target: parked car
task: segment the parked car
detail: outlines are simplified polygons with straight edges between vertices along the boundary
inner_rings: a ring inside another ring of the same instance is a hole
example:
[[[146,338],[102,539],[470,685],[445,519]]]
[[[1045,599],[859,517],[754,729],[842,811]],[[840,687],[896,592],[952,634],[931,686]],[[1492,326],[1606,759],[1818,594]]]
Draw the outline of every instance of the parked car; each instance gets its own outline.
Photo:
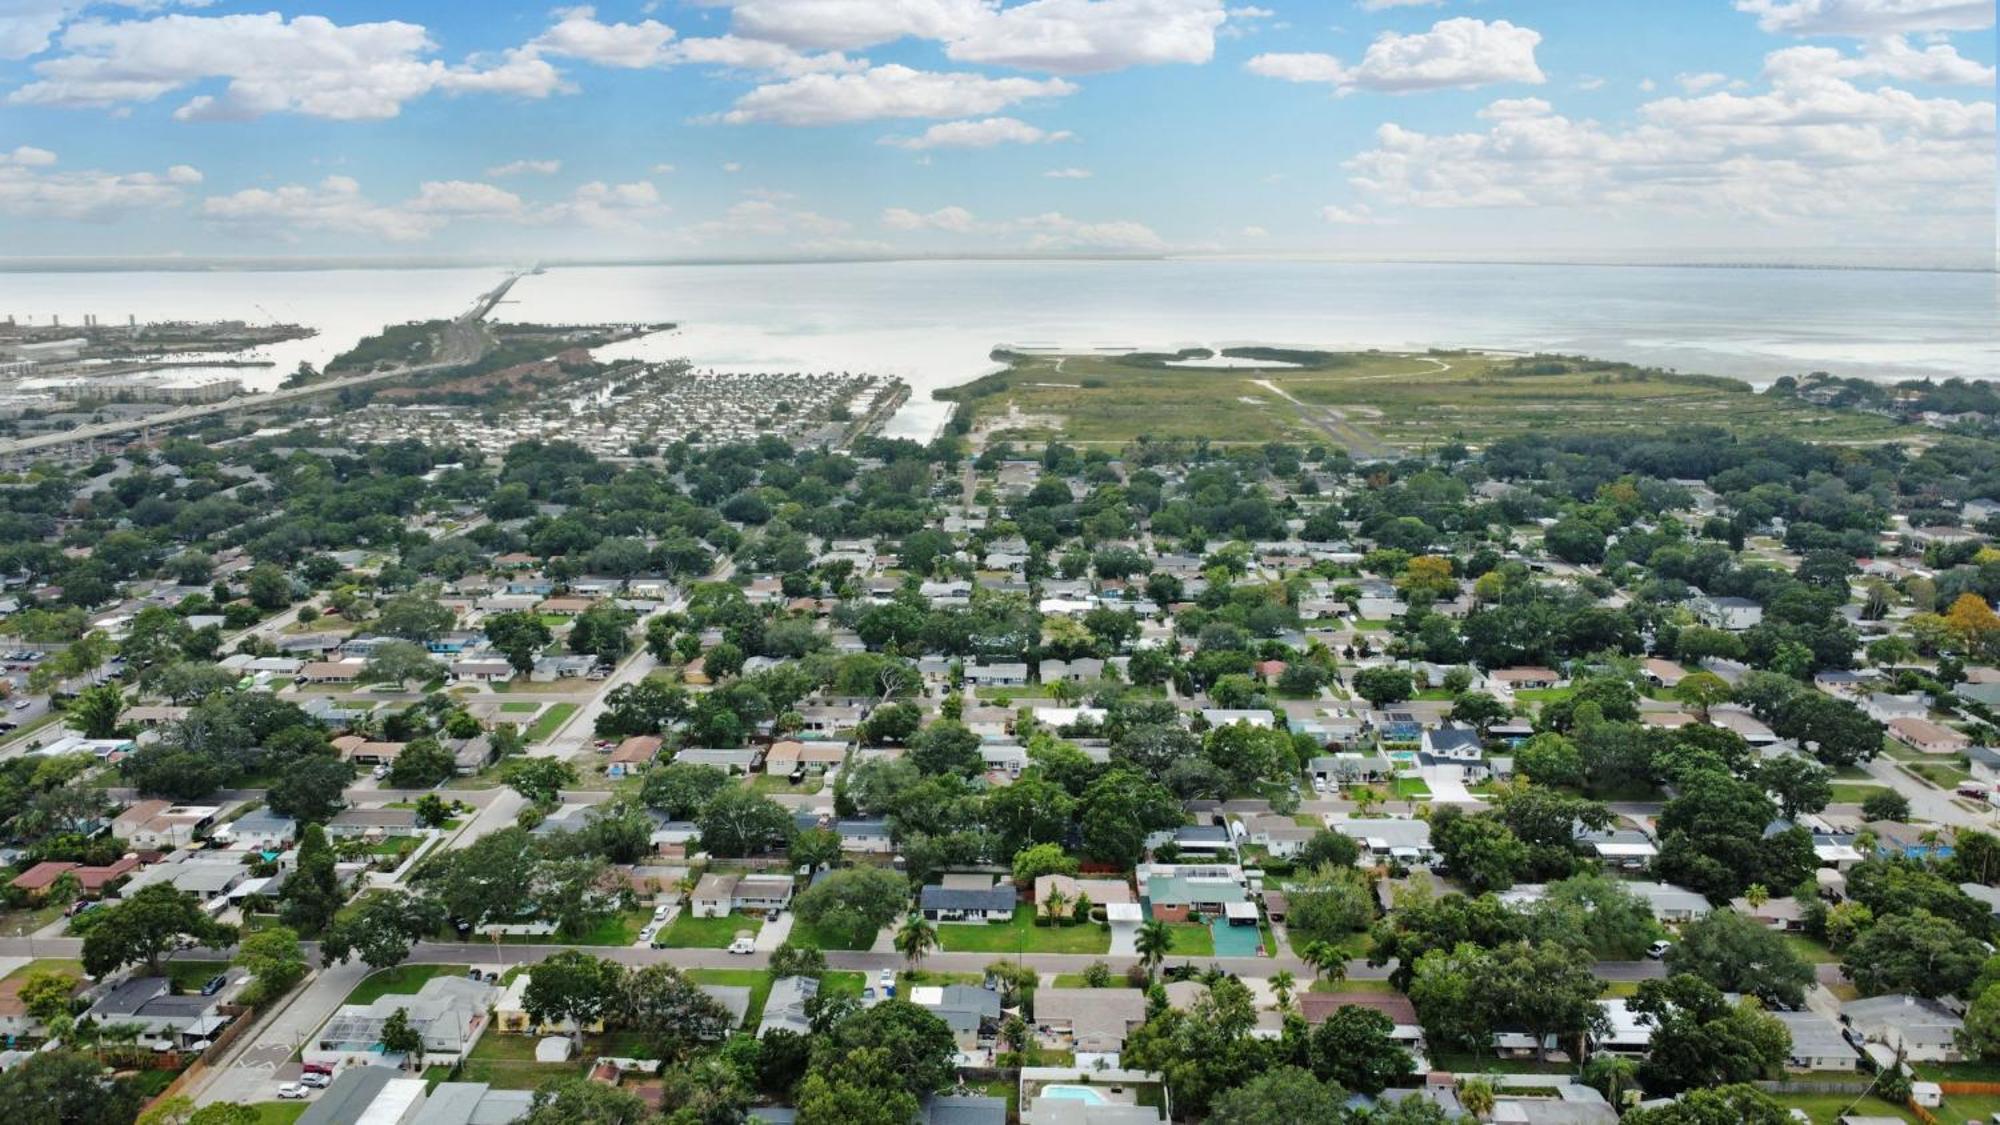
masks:
[[[639,932],[639,941],[649,943],[657,931],[656,925],[648,925]]]
[[[315,1074],[332,1077],[336,1070],[329,1064],[308,1062],[303,1065],[303,1071],[307,1074]]]
[[[200,991],[202,996],[213,996],[227,986],[228,980],[226,975],[218,974],[205,983]]]
[[[290,1083],[279,1086],[276,1096],[281,1099],[290,1100],[301,1100],[307,1098],[309,1091],[306,1086],[295,1083]]]
[[[384,764],[376,766],[372,773],[373,778],[379,781],[385,779],[389,775],[390,769],[389,765]]]
[[[1658,960],[1663,958],[1665,954],[1671,947],[1671,942],[1664,940],[1659,940],[1652,943],[1647,950],[1647,956],[1652,959]]]
[[[300,1076],[299,1084],[305,1087],[316,1089],[322,1089],[328,1087],[331,1083],[332,1079],[323,1074],[313,1073],[305,1073]]]
[[[755,944],[752,937],[739,935],[730,944],[727,951],[732,954],[741,954],[746,955],[755,953]]]

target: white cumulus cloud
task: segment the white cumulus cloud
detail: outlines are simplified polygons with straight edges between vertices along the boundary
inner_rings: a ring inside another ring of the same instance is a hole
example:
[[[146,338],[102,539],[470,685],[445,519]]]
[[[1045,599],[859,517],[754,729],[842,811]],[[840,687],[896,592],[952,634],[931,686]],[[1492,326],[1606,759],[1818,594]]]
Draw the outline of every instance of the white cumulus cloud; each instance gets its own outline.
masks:
[[[1470,88],[1503,82],[1542,83],[1546,80],[1534,57],[1541,33],[1503,20],[1489,21],[1460,17],[1437,21],[1430,30],[1418,33],[1383,32],[1371,43],[1358,64],[1350,67],[1334,56],[1320,53],[1268,53],[1252,57],[1247,66],[1254,73],[1287,81],[1330,84],[1344,92],[1356,90],[1397,93],[1450,88]]]
[[[108,222],[138,212],[176,206],[184,200],[184,189],[201,182],[202,174],[190,165],[174,165],[162,172],[117,173],[98,170],[56,171],[57,155],[47,150],[24,145],[0,153],[0,213],[15,218]]]
[[[429,93],[498,93],[542,98],[561,89],[561,78],[548,62],[519,51],[509,52],[497,62],[451,66],[430,56],[436,50],[423,26],[397,21],[342,25],[317,15],[286,18],[276,13],[208,17],[177,14],[116,23],[91,19],[70,25],[60,36],[59,55],[34,64],[35,80],[11,92],[9,103],[99,108],[151,101],[203,81],[224,81],[223,93],[198,95],[176,109],[176,116],[185,120],[242,119],[281,111],[347,121],[396,117],[404,103]]]
[[[891,136],[881,138],[878,143],[911,150],[922,150],[936,148],[988,148],[1003,144],[1034,144],[1071,140],[1075,136],[1067,130],[1049,131],[1012,117],[990,117],[990,118],[945,122],[930,126],[921,134],[913,137]]]
[[[907,231],[924,230],[936,230],[957,233],[965,233],[975,229],[976,221],[972,213],[963,207],[949,206],[927,213],[922,213],[902,208],[890,208],[883,211],[882,223],[894,229]]]
[[[496,165],[486,169],[486,174],[491,177],[500,178],[527,174],[544,175],[553,175],[561,170],[561,161],[553,159],[542,160],[524,159]]]
[[[1071,180],[1080,180],[1092,178],[1093,174],[1089,169],[1077,167],[1064,167],[1043,172],[1044,178]]]
[[[1786,48],[1767,55],[1764,75],[1776,83],[1793,79],[1878,77],[1905,82],[1993,87],[1996,69],[1960,55],[1952,45],[1940,43],[1918,50],[1902,36],[1889,36],[1866,42],[1858,55],[1846,55],[1837,48],[1810,46]]]
[[[1065,96],[1077,88],[1062,79],[992,78],[972,73],[922,71],[894,63],[847,74],[812,74],[758,87],[745,94],[719,119],[730,124],[771,123],[789,125],[830,125],[885,118],[956,117],[986,114],[1024,101]]]
[[[1216,33],[1228,16],[1220,0],[1031,0],[992,12],[973,24],[970,31],[948,42],[946,53],[953,60],[1069,74],[1104,72],[1144,65],[1207,63],[1213,56]]]
[[[1995,11],[1994,0],[1736,0],[1737,10],[1758,16],[1758,27],[1767,32],[1801,35],[1836,35],[1866,37],[1911,32],[1980,30],[1994,25]]]

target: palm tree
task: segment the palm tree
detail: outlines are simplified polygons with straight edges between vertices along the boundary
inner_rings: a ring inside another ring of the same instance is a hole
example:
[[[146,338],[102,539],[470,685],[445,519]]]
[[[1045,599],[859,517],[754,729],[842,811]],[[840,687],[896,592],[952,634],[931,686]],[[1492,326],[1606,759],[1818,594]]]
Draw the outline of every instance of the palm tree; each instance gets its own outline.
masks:
[[[938,948],[939,942],[935,926],[919,914],[911,913],[894,935],[894,945],[914,971],[928,953]]]
[[[1583,1070],[1583,1078],[1588,1085],[1596,1086],[1614,1108],[1621,1107],[1624,1093],[1637,1089],[1637,1065],[1632,1059],[1617,1055],[1604,1054],[1593,1057]]]
[[[1491,1083],[1483,1078],[1471,1078],[1461,1082],[1458,1091],[1459,1102],[1467,1112],[1477,1119],[1484,1120],[1488,1118],[1495,1108],[1495,1092]]]
[[[1350,794],[1350,799],[1356,807],[1356,812],[1362,816],[1366,817],[1381,797],[1380,792],[1373,787],[1364,785],[1353,790]]]
[[[1278,970],[1269,979],[1269,984],[1276,999],[1278,1009],[1282,1012],[1289,1012],[1293,1005],[1293,995],[1296,984],[1295,974],[1287,970]]]
[[[1134,947],[1150,979],[1169,953],[1173,943],[1172,931],[1166,923],[1155,919],[1142,924],[1136,933]]]
[[[1052,922],[1057,922],[1063,917],[1064,909],[1068,904],[1068,897],[1057,887],[1052,885],[1040,904],[1043,914]]]
[[[1745,889],[1743,897],[1753,910],[1760,909],[1771,897],[1768,890],[1762,883],[1752,883]]]
[[[1338,947],[1323,941],[1310,941],[1300,952],[1301,958],[1314,968],[1319,978],[1329,982],[1337,982],[1345,978],[1347,959],[1344,952]]]

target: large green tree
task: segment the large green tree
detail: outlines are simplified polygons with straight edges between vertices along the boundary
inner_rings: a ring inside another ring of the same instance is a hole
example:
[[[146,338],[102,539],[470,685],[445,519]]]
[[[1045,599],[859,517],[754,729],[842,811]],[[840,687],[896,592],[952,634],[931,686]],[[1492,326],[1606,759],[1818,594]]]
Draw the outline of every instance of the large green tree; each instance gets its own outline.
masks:
[[[82,957],[86,972],[99,977],[131,964],[143,964],[150,975],[161,973],[161,957],[175,949],[180,939],[186,936],[212,948],[223,948],[235,940],[236,928],[215,922],[193,897],[166,883],[148,885],[114,906],[104,908],[84,939]]]

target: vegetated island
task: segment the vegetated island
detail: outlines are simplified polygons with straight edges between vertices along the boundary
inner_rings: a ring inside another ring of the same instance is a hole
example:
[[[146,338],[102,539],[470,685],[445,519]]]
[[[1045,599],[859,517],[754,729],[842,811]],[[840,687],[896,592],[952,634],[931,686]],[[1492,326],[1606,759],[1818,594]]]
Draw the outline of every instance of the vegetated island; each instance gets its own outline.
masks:
[[[935,395],[958,404],[952,427],[976,443],[1055,440],[1120,446],[1142,441],[1206,441],[1214,445],[1282,441],[1334,442],[1359,458],[1386,458],[1456,442],[1475,448],[1514,434],[1559,429],[1650,432],[1677,425],[1714,425],[1734,434],[1775,434],[1819,442],[1865,442],[1921,436],[1923,431],[1898,417],[1834,407],[1797,394],[1794,379],[1761,394],[1735,378],[1677,372],[1573,355],[1525,355],[1437,349],[1422,352],[1332,351],[1263,347],[1082,354],[1001,349],[992,354],[1005,368]]]

